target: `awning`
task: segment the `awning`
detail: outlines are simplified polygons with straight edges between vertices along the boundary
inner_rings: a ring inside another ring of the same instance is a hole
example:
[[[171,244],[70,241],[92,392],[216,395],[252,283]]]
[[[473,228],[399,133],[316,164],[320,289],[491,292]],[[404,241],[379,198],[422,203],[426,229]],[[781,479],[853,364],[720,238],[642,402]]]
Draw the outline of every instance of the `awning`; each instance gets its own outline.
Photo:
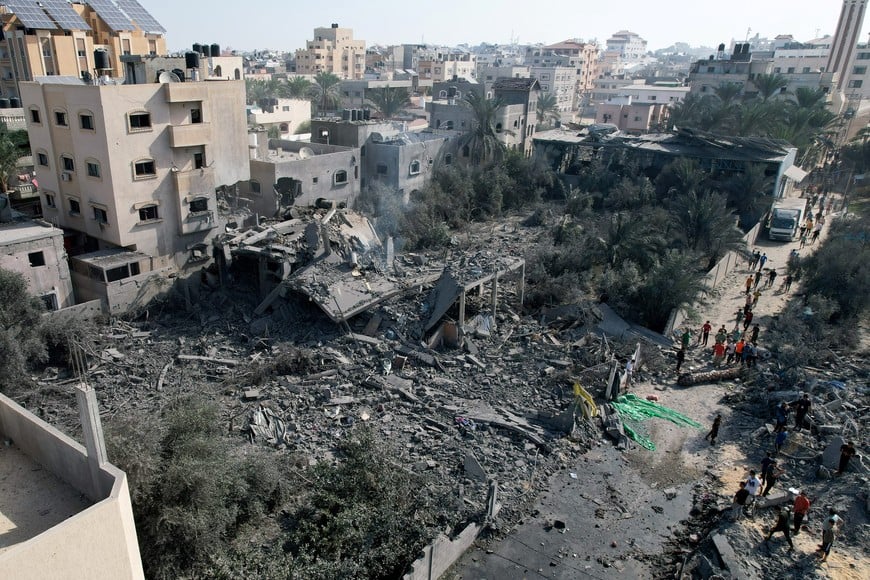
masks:
[[[796,165],[792,165],[785,170],[784,176],[792,180],[796,183],[800,183],[804,179],[807,177],[808,173]]]

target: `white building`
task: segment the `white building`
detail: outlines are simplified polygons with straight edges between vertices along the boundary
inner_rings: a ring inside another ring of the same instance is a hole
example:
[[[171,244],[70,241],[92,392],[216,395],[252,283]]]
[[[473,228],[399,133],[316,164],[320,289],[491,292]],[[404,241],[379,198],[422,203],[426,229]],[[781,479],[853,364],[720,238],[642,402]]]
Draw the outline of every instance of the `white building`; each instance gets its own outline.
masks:
[[[635,33],[626,30],[622,30],[613,34],[606,42],[606,51],[617,51],[624,62],[643,60],[647,52],[647,41]]]

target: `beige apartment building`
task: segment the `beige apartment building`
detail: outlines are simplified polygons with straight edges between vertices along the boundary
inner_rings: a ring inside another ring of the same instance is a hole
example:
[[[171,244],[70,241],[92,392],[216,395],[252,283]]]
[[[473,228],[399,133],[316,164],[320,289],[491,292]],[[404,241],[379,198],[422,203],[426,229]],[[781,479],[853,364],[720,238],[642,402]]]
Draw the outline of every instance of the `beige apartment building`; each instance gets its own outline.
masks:
[[[56,1],[39,4],[35,2],[0,3],[0,25],[3,33],[0,40],[0,93],[5,97],[20,97],[19,83],[40,76],[56,76],[93,77],[102,76],[123,77],[124,73],[121,56],[133,54],[166,54],[165,29],[141,7],[131,17],[112,2],[95,3],[99,8],[85,2],[70,3]]]
[[[335,22],[329,28],[323,27],[314,29],[314,40],[307,41],[305,49],[296,50],[296,73],[302,75],[314,75],[321,72],[327,72],[332,73],[343,79],[362,79],[365,72],[366,52],[365,41],[353,39],[353,30],[349,28],[341,28]]]
[[[476,56],[469,53],[461,52],[459,53],[438,53],[434,59],[420,59],[417,71],[421,79],[427,79],[433,82],[444,82],[455,78],[460,79],[475,80],[477,70]]]
[[[75,78],[54,76],[21,83],[22,100],[41,193],[44,218],[67,231],[66,244],[71,255],[119,249],[128,250],[136,263],[149,256],[151,269],[180,268],[202,262],[208,243],[220,226],[217,201],[218,192],[249,178],[247,131],[244,81],[224,80],[136,84],[92,85]],[[126,276],[139,274],[128,268]]]

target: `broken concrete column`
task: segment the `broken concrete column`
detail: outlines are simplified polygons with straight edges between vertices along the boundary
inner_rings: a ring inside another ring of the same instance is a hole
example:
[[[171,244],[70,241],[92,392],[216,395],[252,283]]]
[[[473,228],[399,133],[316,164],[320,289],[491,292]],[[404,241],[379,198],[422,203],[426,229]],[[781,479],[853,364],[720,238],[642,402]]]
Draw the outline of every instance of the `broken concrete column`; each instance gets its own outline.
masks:
[[[91,489],[88,495],[92,500],[97,501],[106,497],[101,482],[100,470],[102,465],[107,462],[107,456],[104,438],[95,391],[91,386],[81,382],[76,388],[76,394],[79,410],[80,421],[82,425],[89,469],[91,476]]]
[[[499,276],[497,270],[492,279],[491,300],[492,318],[493,316],[492,326],[492,330],[495,330],[497,325],[496,318],[498,307],[498,294]]]
[[[466,303],[466,291],[462,290],[459,300],[459,318],[458,322],[461,330],[465,323]]]

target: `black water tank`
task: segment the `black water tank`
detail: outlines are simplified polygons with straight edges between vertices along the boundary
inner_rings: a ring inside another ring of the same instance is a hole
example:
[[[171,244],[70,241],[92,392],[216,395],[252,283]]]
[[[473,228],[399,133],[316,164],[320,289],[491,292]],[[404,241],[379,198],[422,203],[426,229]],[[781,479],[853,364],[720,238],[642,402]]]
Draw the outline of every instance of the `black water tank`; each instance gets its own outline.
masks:
[[[21,102],[19,98],[14,96],[9,99],[11,108],[20,108],[21,106]]]
[[[725,52],[725,45],[724,43],[720,43],[718,47],[718,52]]]
[[[0,98],[0,109],[6,109],[10,108],[10,99],[6,98]]]
[[[184,82],[186,79],[185,71],[180,69],[173,69],[172,72],[179,80],[180,82]]]
[[[350,109],[343,109],[342,112],[342,120],[345,121],[349,121],[351,117],[351,113]]]
[[[194,43],[193,42],[192,47],[193,52],[200,53],[202,53],[203,49],[202,45],[199,43]]]
[[[363,112],[363,117],[365,121],[369,121],[370,119],[370,110],[368,109],[364,109]]]
[[[210,45],[207,43],[203,43],[202,45],[201,43],[201,48],[200,52],[201,56],[207,57],[210,56]]]
[[[185,65],[187,69],[198,69],[200,65],[200,54],[197,52],[187,52],[185,55]]]
[[[98,70],[106,70],[112,68],[110,64],[109,56],[108,52],[104,49],[96,49],[93,54],[94,58],[94,68]]]
[[[220,47],[218,44],[211,44],[210,49],[210,56],[213,57],[219,57],[221,52]]]

